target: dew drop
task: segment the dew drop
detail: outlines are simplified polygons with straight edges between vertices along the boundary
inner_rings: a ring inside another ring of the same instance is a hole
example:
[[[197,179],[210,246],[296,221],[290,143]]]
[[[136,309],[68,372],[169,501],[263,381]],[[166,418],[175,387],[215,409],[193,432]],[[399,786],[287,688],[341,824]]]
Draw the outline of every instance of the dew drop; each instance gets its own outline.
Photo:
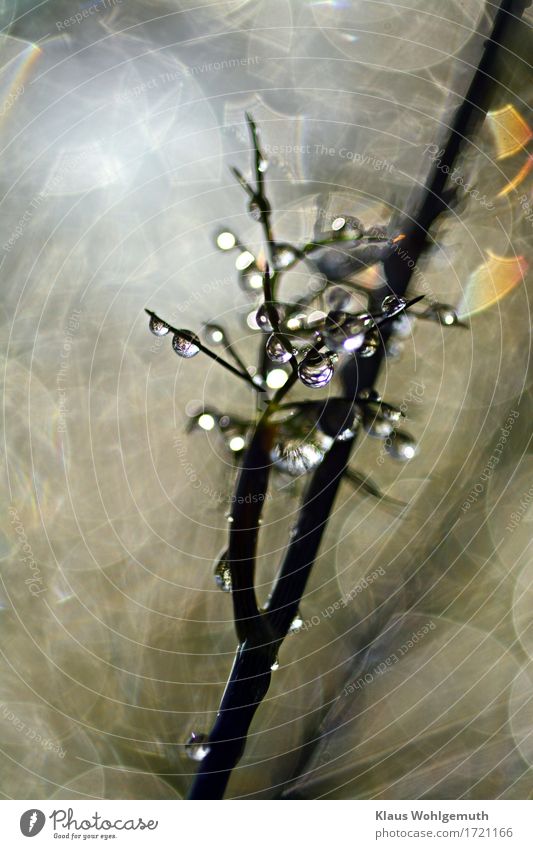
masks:
[[[169,327],[165,322],[153,315],[150,315],[149,328],[154,335],[159,337],[167,335],[169,332]]]
[[[261,206],[256,200],[252,200],[248,207],[248,211],[252,219],[257,222],[261,221],[262,211]]]
[[[274,246],[273,251],[273,266],[276,271],[280,271],[286,269],[296,262],[297,258],[297,254],[294,248],[288,244],[279,244]]]
[[[294,477],[310,472],[321,464],[325,455],[326,449],[315,441],[307,441],[303,439],[282,439],[276,442],[271,451],[271,459],[276,468]]]
[[[381,308],[383,312],[388,316],[393,316],[404,310],[406,306],[406,300],[394,295],[389,295],[382,301]]]
[[[254,261],[239,274],[239,284],[243,291],[250,293],[256,293],[263,289],[263,273]]]
[[[380,403],[380,413],[383,418],[387,420],[392,422],[397,423],[401,420],[403,414],[401,409],[392,405],[384,403]]]
[[[362,390],[358,393],[358,398],[362,401],[369,402],[373,402],[377,403],[381,402],[381,395],[373,388],[370,388]]]
[[[298,611],[289,628],[289,633],[292,634],[298,633],[303,627],[304,621],[299,611]]]
[[[451,326],[458,323],[458,319],[456,313],[452,310],[441,309],[439,312],[439,319],[441,323],[447,326]]]
[[[205,324],[204,332],[204,336],[206,343],[212,346],[216,346],[224,344],[226,340],[224,329],[220,326],[213,323]]]
[[[200,350],[198,337],[194,334],[187,330],[180,330],[173,334],[172,346],[177,355],[184,358],[191,358],[197,355]]]
[[[385,447],[388,454],[394,459],[402,462],[406,462],[414,458],[418,451],[418,446],[414,439],[407,433],[400,431],[395,431],[385,443]]]
[[[266,352],[268,356],[273,362],[285,364],[285,363],[289,362],[293,353],[280,336],[276,334],[272,334],[269,338],[266,345]]]
[[[380,344],[380,337],[377,331],[373,331],[366,336],[363,345],[358,352],[359,356],[367,358],[372,356],[376,353],[379,348]]]
[[[380,416],[365,416],[364,423],[365,430],[369,436],[380,439],[388,439],[393,434],[394,428],[394,423],[385,419]]]
[[[215,582],[218,588],[224,592],[231,592],[232,588],[231,572],[227,558],[227,551],[224,551],[217,563],[214,572]]]
[[[256,323],[260,329],[266,332],[272,332],[274,328],[273,329],[270,317],[270,312],[274,311],[277,318],[277,323],[280,324],[284,321],[287,310],[284,304],[275,304],[277,305],[270,304],[268,309],[266,303],[262,303],[257,311],[256,316]]]
[[[334,374],[332,359],[330,355],[323,355],[318,352],[311,357],[307,356],[298,367],[298,375],[301,382],[306,386],[310,388],[321,388],[327,385],[331,380]]]
[[[341,311],[333,311],[328,314],[323,332],[324,341],[330,349],[337,352],[354,353],[364,347],[367,335],[374,325],[371,317],[368,313],[348,314]]]
[[[272,664],[270,668],[271,668],[271,671],[277,671],[279,668],[280,667],[279,660],[277,657]]]
[[[428,311],[425,316],[426,317],[434,320],[445,326],[452,326],[458,324],[459,320],[456,311],[450,306],[446,304],[434,304]]]
[[[206,745],[208,740],[207,734],[192,732],[185,745],[185,751],[189,759],[200,763],[209,753],[209,746]]]

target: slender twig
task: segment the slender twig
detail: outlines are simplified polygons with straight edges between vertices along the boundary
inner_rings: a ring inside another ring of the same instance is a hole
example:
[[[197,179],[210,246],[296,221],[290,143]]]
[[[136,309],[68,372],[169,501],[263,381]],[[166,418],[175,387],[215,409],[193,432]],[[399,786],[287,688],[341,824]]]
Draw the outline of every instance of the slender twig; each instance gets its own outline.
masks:
[[[261,509],[268,484],[269,466],[268,450],[270,435],[266,417],[262,417],[246,453],[236,489],[241,496],[251,492],[264,497],[234,512],[230,535],[231,556],[244,558],[231,563],[232,575],[238,577],[234,590],[234,602],[237,631],[241,641],[216,720],[208,739],[208,752],[201,764],[190,794],[190,799],[217,799],[223,796],[232,770],[241,757],[251,722],[269,687],[272,663],[297,611],[353,447],[354,439],[334,443],[313,475],[301,506],[266,612],[258,615],[253,586],[254,555]],[[502,0],[495,17],[491,37],[485,43],[483,54],[468,91],[456,114],[445,144],[441,162],[447,165],[450,172],[461,148],[474,126],[486,113],[491,86],[496,76],[496,61],[499,47],[513,18],[519,19],[527,3],[523,0]],[[434,167],[430,173],[419,205],[406,220],[404,229],[409,264],[394,251],[384,262],[386,284],[384,292],[404,296],[416,263],[425,249],[429,230],[445,207],[446,172]],[[350,358],[342,371],[344,396],[354,400],[359,392],[375,384],[384,354],[383,345],[373,358],[365,359]],[[391,331],[389,323],[383,327],[382,337],[385,342]],[[240,592],[243,603],[235,601]],[[376,301],[384,294],[376,293]],[[239,563],[244,566],[242,575]]]
[[[188,331],[177,329],[161,318],[153,311],[146,309],[144,310],[148,315],[156,320],[161,322],[166,325],[171,333],[181,335],[193,341],[195,346],[203,353],[223,367],[232,374],[244,380],[258,392],[262,391],[261,387],[255,383],[250,374],[246,371],[241,371],[229,363],[223,358],[216,354],[207,347],[195,336]]]

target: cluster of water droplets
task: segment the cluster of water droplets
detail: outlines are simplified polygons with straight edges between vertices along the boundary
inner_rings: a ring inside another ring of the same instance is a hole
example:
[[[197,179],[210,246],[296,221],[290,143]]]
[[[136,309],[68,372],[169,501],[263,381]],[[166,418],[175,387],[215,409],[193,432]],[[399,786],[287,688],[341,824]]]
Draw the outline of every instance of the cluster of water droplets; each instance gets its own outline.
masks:
[[[273,415],[271,420],[275,430],[275,435],[270,455],[274,468],[294,478],[318,468],[334,441],[342,441],[354,437],[362,421],[363,413],[359,405],[343,399],[330,399],[325,402],[294,404]]]
[[[189,359],[197,355],[201,349],[201,344],[199,338],[192,332],[188,330],[173,330],[172,333],[172,348],[178,356]],[[160,337],[168,335],[171,331],[171,329],[167,323],[157,317],[155,314],[151,313],[149,320],[149,329],[155,336]]]

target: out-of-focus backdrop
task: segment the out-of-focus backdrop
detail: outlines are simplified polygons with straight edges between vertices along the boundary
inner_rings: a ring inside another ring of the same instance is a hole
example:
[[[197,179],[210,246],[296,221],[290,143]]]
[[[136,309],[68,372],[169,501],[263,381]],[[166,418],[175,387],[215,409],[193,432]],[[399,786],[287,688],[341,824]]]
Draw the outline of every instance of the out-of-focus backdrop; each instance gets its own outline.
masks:
[[[186,433],[189,406],[201,403],[241,418],[254,416],[253,398],[208,359],[178,360],[167,341],[149,335],[144,306],[196,332],[210,318],[230,330],[247,362],[256,359],[257,331],[246,321],[256,302],[237,282],[236,253],[217,250],[216,233],[229,227],[252,252],[260,249],[260,230],[246,213],[245,197],[228,170],[232,164],[249,174],[250,146],[243,115],[250,111],[260,127],[277,238],[300,244],[311,238],[316,221],[344,213],[360,217],[366,226],[386,223],[417,191],[472,74],[495,8],[478,0],[442,3],[433,0],[245,0],[178,2],[107,0],[32,3],[6,0],[0,4],[0,244],[3,401],[2,420],[4,506],[0,513],[0,790],[6,798],[176,798],[185,795],[196,766],[184,747],[190,733],[210,729],[236,647],[230,598],[213,581],[213,563],[224,545],[236,459],[214,429]],[[309,798],[528,798],[533,790],[533,609],[530,278],[533,219],[530,78],[518,75],[496,97],[490,114],[458,165],[458,175],[470,189],[434,230],[434,245],[413,278],[413,290],[456,306],[469,329],[414,322],[387,361],[379,386],[387,400],[401,405],[420,452],[405,466],[386,458],[373,439],[360,440],[351,465],[408,506],[402,512],[344,483],[301,610],[303,628],[286,640],[268,697],[256,715],[246,753],[229,786],[229,796]],[[305,482],[274,476],[261,533],[258,594],[266,600]],[[287,297],[310,290],[312,274],[299,265],[287,278]]]

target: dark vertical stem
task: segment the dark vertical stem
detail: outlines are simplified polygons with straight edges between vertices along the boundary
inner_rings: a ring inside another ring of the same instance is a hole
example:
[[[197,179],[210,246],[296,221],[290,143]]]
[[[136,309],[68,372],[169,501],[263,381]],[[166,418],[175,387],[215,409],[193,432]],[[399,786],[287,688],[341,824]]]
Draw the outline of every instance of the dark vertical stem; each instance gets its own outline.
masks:
[[[268,611],[261,616],[261,624],[239,647],[217,718],[208,740],[209,752],[201,765],[190,794],[190,799],[218,799],[223,797],[232,770],[241,758],[252,719],[269,686],[272,662],[295,614],[311,570],[353,446],[351,440],[333,446],[311,479],[272,594]],[[485,43],[484,51],[467,93],[456,114],[440,162],[441,168],[434,167],[431,171],[418,206],[402,228],[407,237],[402,247],[411,263],[394,251],[384,264],[387,291],[401,296],[405,294],[416,263],[424,250],[429,229],[446,205],[444,194],[447,178],[445,166],[451,169],[468,135],[486,113],[492,86],[496,77],[498,50],[512,23],[519,19],[528,3],[524,0],[502,0],[495,17],[491,36]],[[245,528],[247,541],[244,545],[235,528],[232,554],[238,563],[247,564],[237,581],[247,600],[235,613],[241,623],[257,621],[253,574],[253,564],[257,534],[256,511],[239,513],[239,527]],[[383,345],[374,357],[367,360],[354,358],[347,363],[342,373],[345,395],[350,398],[365,388],[371,388],[375,383],[384,354]],[[261,469],[266,449],[262,440],[263,416],[252,442],[256,453],[251,468],[248,461],[239,478],[237,493],[241,498],[248,491],[265,496],[269,472]],[[391,328],[384,326],[381,338],[386,341]],[[257,478],[250,474],[256,462]]]

